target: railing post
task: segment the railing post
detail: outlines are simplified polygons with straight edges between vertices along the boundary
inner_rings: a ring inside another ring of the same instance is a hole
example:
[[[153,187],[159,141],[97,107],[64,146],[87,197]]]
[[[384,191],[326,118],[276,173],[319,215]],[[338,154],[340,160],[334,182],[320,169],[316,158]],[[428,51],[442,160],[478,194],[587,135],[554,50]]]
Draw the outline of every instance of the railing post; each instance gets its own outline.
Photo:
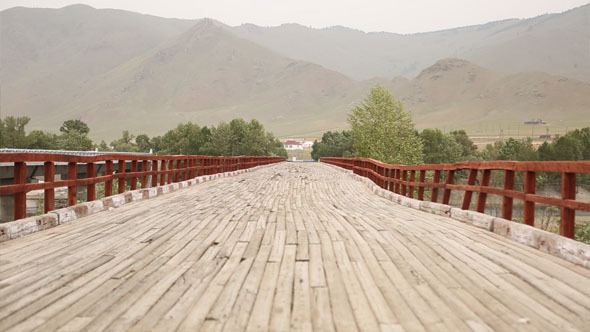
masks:
[[[160,176],[160,186],[162,186],[166,184],[166,175],[165,173],[161,173]],[[167,164],[166,160],[162,160],[160,161],[161,163],[160,170],[163,172],[167,171],[166,170],[166,164]]]
[[[44,212],[47,213],[55,209],[55,188],[44,189]],[[55,170],[53,162],[44,162],[44,182],[49,183],[54,182],[55,176]]]
[[[408,197],[413,198],[414,198],[414,187],[413,185],[409,185],[408,188]],[[410,177],[409,181],[411,182],[415,182],[415,178],[416,172],[415,170],[411,170],[410,173]]]
[[[68,174],[67,179],[70,181],[74,181],[74,183],[69,185],[68,188],[68,206],[71,206],[77,204],[77,186],[75,182],[77,179],[77,163],[75,162],[69,162],[68,165]]]
[[[561,235],[570,238],[574,238],[575,234],[575,210],[570,208],[562,207],[561,210],[561,218],[560,231]],[[562,199],[567,200],[575,200],[576,196],[576,173],[562,173],[562,182],[561,186],[562,195]]]
[[[487,193],[483,192],[480,191],[478,194],[478,198],[477,202],[476,211],[480,213],[484,213],[485,211],[486,202],[487,198]],[[489,186],[491,177],[491,170],[485,168],[482,172],[482,176],[481,180],[480,187],[485,187]]]
[[[513,197],[503,196],[502,211],[502,219],[512,220],[513,208]],[[504,190],[513,190],[514,188],[515,172],[512,170],[505,170],[504,179]]]
[[[400,194],[400,184],[399,182],[401,178],[401,169],[395,169],[395,179],[397,180],[394,185],[395,189],[394,191],[396,194]]]
[[[423,199],[424,201],[424,187],[422,186],[421,185],[418,189],[418,200],[422,201]],[[424,170],[420,170],[419,177],[419,183],[422,184],[425,182],[425,175],[426,171]]]
[[[167,180],[167,184],[171,184],[173,182],[174,178],[174,160],[169,160],[168,163],[168,170],[171,171],[173,171],[168,174]]]
[[[464,192],[464,195],[462,205],[462,209],[464,210],[468,210],[470,206],[473,192],[469,190],[468,190]],[[472,187],[475,183],[477,176],[478,169],[470,169],[468,177],[468,185]]]
[[[180,177],[181,161],[179,158],[175,163],[176,165],[174,175],[174,182],[178,182],[180,181]]]
[[[89,183],[91,184],[87,184],[86,191],[87,191],[87,195],[86,200],[88,201],[92,201],[96,199],[96,184],[94,183]],[[92,178],[96,177],[96,166],[94,163],[90,162],[91,163],[87,163],[86,168],[87,178]]]
[[[26,218],[26,192],[24,189],[22,192],[18,192],[14,193],[14,219],[16,220]],[[14,162],[14,184],[26,184],[26,173],[27,167],[25,162]]]
[[[113,193],[113,181],[112,177],[114,169],[114,164],[112,160],[107,160],[105,163],[105,175],[111,176],[111,178],[107,179],[105,182],[105,197],[111,196]]]
[[[438,195],[439,191],[438,187],[433,187],[431,191],[431,202],[437,202],[438,200]],[[437,184],[440,183],[440,177],[441,171],[439,170],[435,170],[433,181],[433,183]]]
[[[156,172],[156,174],[153,174],[152,176],[152,180],[151,187],[157,187],[158,185],[158,165],[158,161],[156,160],[152,160],[152,171]]]
[[[525,194],[523,220],[524,218],[524,224],[531,225],[529,226],[534,226],[535,214],[535,202],[526,200],[526,194],[535,194],[536,186],[536,173],[531,171],[526,171],[525,174],[524,192]]]
[[[407,192],[407,186],[405,183],[401,185],[401,194],[402,196],[406,196]],[[402,181],[407,181],[407,170],[403,170],[402,173]]]
[[[443,193],[443,197],[442,204],[448,205],[450,200],[451,194],[451,189],[449,189],[445,187],[445,189]],[[447,176],[445,184],[447,185],[449,184],[453,184],[454,179],[454,175],[455,171],[453,170],[448,170],[447,172]]]
[[[125,192],[126,186],[126,180],[124,176],[123,176],[125,172],[126,168],[126,161],[124,160],[118,160],[118,175],[122,175],[118,179],[118,193],[120,194]]]
[[[130,190],[136,190],[137,188],[137,175],[134,175],[130,180]],[[138,172],[138,161],[136,160],[132,160],[131,163],[131,172]]]
[[[147,182],[148,184],[148,177],[147,173],[149,169],[149,164],[148,160],[143,160],[142,163],[142,173],[143,173],[141,177],[141,188],[144,189],[148,187]]]

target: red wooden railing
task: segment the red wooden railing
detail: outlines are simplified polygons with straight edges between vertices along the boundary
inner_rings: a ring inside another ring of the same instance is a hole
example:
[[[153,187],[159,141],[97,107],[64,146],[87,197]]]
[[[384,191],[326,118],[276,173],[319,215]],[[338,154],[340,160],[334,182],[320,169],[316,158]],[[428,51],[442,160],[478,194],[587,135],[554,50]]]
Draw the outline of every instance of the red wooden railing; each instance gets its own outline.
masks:
[[[431,202],[438,202],[439,190],[443,190],[442,204],[449,204],[452,190],[464,191],[461,209],[468,210],[470,206],[473,193],[477,191],[478,195],[475,211],[484,213],[488,194],[495,194],[503,197],[502,206],[502,218],[512,220],[513,208],[513,200],[518,199],[524,201],[523,214],[523,222],[528,225],[534,226],[535,218],[535,203],[544,204],[561,208],[560,234],[570,238],[574,238],[575,210],[590,211],[590,202],[576,201],[576,174],[585,174],[590,173],[590,161],[569,161],[523,162],[503,161],[481,162],[461,162],[453,164],[405,165],[386,164],[372,159],[356,158],[332,158],[324,157],[320,161],[350,170],[359,175],[370,179],[382,188],[407,197],[423,200],[425,188],[431,188]],[[538,172],[561,173],[561,198],[536,195],[536,176]],[[503,171],[503,188],[490,187],[491,170]],[[454,184],[455,173],[460,170],[468,170],[467,184]],[[515,176],[518,171],[524,173],[524,191],[514,191],[515,181]],[[426,172],[431,174],[432,182],[426,182]],[[476,184],[478,174],[481,174],[479,184]],[[413,196],[417,187],[417,197]],[[444,177],[445,181],[441,182]]]
[[[130,190],[136,190],[139,183],[144,189],[151,184],[147,182],[148,176],[152,176],[151,187],[187,180],[203,175],[208,175],[244,169],[285,161],[285,157],[247,156],[226,157],[191,155],[169,155],[163,156],[120,154],[107,154],[92,156],[80,156],[60,154],[36,153],[0,153],[0,162],[14,163],[14,184],[0,186],[0,195],[14,194],[14,220],[26,217],[26,193],[33,190],[44,190],[44,210],[47,212],[55,209],[55,188],[62,187],[68,187],[68,206],[75,205],[77,201],[77,186],[86,186],[88,202],[96,199],[96,183],[105,182],[105,197],[113,195],[113,181],[118,181],[118,194],[126,191],[126,180],[129,179]],[[43,163],[45,183],[27,183],[27,162]],[[67,163],[67,180],[54,181],[55,169],[55,163]],[[79,164],[86,165],[87,178],[77,179],[77,172]],[[104,175],[96,176],[96,163],[105,163]],[[130,172],[125,171],[127,163],[131,163]],[[117,171],[114,170],[115,160],[117,164]],[[138,166],[141,161],[142,167],[140,172]]]

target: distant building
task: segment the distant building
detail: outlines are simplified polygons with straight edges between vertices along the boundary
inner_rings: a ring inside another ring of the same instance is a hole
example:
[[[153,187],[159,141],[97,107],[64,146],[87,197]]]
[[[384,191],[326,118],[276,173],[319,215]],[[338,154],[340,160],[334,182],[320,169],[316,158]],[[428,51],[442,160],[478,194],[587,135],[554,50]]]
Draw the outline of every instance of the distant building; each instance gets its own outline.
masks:
[[[543,120],[539,118],[537,119],[529,119],[524,121],[524,124],[546,124],[546,121]]]
[[[286,150],[303,150],[303,145],[301,142],[292,140],[288,140],[283,143]]]
[[[302,142],[303,149],[304,148],[312,148],[314,143],[314,141],[306,141],[308,140]]]

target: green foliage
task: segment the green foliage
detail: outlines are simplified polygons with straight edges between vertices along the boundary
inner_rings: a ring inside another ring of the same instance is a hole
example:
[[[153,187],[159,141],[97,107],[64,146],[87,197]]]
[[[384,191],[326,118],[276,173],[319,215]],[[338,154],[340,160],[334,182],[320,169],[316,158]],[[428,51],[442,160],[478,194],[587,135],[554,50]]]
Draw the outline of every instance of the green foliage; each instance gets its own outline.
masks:
[[[454,135],[450,134],[443,134],[441,130],[437,129],[424,129],[420,135],[423,143],[423,147],[424,163],[428,164],[453,163],[462,160],[462,156],[464,152],[464,148],[456,140]]]
[[[25,116],[19,117],[8,116],[4,120],[0,119],[0,147],[5,148],[27,148],[29,143],[28,139],[25,132],[25,126],[30,122],[30,118]]]
[[[575,225],[575,236],[574,238],[578,241],[588,244],[590,244],[590,223],[588,223],[582,224],[580,223]]]
[[[473,142],[468,136],[465,130],[456,130],[449,133],[454,137],[456,142],[460,145],[462,150],[461,153],[461,159],[462,161],[478,159],[477,146]]]
[[[61,135],[57,137],[57,143],[58,149],[64,150],[77,151],[87,151],[93,149],[93,143],[91,139],[86,135],[76,131],[72,131]]]
[[[211,127],[211,135],[210,143],[206,145],[204,150],[209,154],[216,155],[236,156],[241,155],[267,155],[282,156],[286,157],[287,153],[282,144],[271,134],[264,131],[264,127],[256,120],[252,120],[248,123],[242,119],[234,119],[228,123],[222,122],[216,127]]]
[[[417,164],[423,162],[422,142],[415,130],[411,115],[404,111],[402,103],[394,99],[391,94],[382,87],[378,85],[370,91],[370,92],[361,105],[352,109],[352,114],[349,114],[348,121],[352,128],[353,146],[357,156],[376,159],[387,163],[404,164]]]
[[[76,132],[83,135],[88,135],[90,131],[88,125],[84,122],[80,120],[66,120],[62,125],[59,130],[63,133],[68,134],[74,132]]]
[[[311,154],[312,159],[317,160],[323,157],[352,157],[354,154],[352,139],[352,131],[333,132],[329,131],[323,134],[321,142],[314,142]]]
[[[513,138],[509,138],[504,142],[496,142],[493,144],[488,144],[483,152],[483,156],[485,160],[501,160],[524,161],[529,161],[538,160],[538,154],[530,138],[522,140],[517,140]]]

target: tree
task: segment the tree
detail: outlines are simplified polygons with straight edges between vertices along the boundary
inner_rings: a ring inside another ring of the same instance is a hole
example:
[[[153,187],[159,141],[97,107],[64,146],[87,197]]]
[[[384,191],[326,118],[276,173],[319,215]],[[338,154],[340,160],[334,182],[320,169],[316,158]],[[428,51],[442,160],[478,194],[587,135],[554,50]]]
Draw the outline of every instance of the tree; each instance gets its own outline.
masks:
[[[461,155],[461,160],[467,160],[476,159],[477,155],[477,146],[473,142],[468,136],[464,130],[456,130],[449,133],[454,137],[456,142],[461,145],[462,150]]]
[[[51,133],[46,133],[42,131],[38,130],[34,130],[29,133],[28,138],[28,144],[27,149],[44,149],[48,150],[53,149],[58,149],[58,143],[59,139],[58,135]]]
[[[80,120],[66,120],[62,125],[59,130],[60,130],[60,132],[68,134],[74,131],[83,135],[88,135],[90,131],[88,125],[84,122]]]
[[[410,114],[404,111],[402,103],[394,99],[391,94],[382,87],[378,85],[371,90],[369,94],[360,105],[353,108],[348,120],[352,128],[353,146],[357,155],[361,157],[373,158],[387,163],[406,164],[417,164],[423,162],[422,143],[415,130]]]
[[[354,154],[352,139],[352,131],[333,132],[329,131],[323,134],[321,142],[314,142],[311,153],[312,159],[317,160],[323,157],[352,157]]]
[[[65,133],[57,137],[58,148],[63,150],[80,151],[87,151],[93,148],[93,143],[91,139],[86,136],[86,135],[76,131],[70,131],[69,133]]]
[[[0,147],[5,148],[28,148],[29,143],[28,138],[25,131],[25,126],[29,123],[31,119],[25,116],[21,117],[8,116],[3,120],[0,119]]]
[[[423,147],[424,163],[429,164],[449,163],[453,163],[461,160],[464,150],[462,146],[456,140],[454,135],[450,134],[443,134],[441,130],[437,129],[424,129],[420,135],[423,143]]]
[[[513,138],[508,138],[504,144],[500,148],[498,158],[500,160],[528,161],[538,160],[538,156],[536,151],[532,143],[532,139],[530,138],[520,141]]]

